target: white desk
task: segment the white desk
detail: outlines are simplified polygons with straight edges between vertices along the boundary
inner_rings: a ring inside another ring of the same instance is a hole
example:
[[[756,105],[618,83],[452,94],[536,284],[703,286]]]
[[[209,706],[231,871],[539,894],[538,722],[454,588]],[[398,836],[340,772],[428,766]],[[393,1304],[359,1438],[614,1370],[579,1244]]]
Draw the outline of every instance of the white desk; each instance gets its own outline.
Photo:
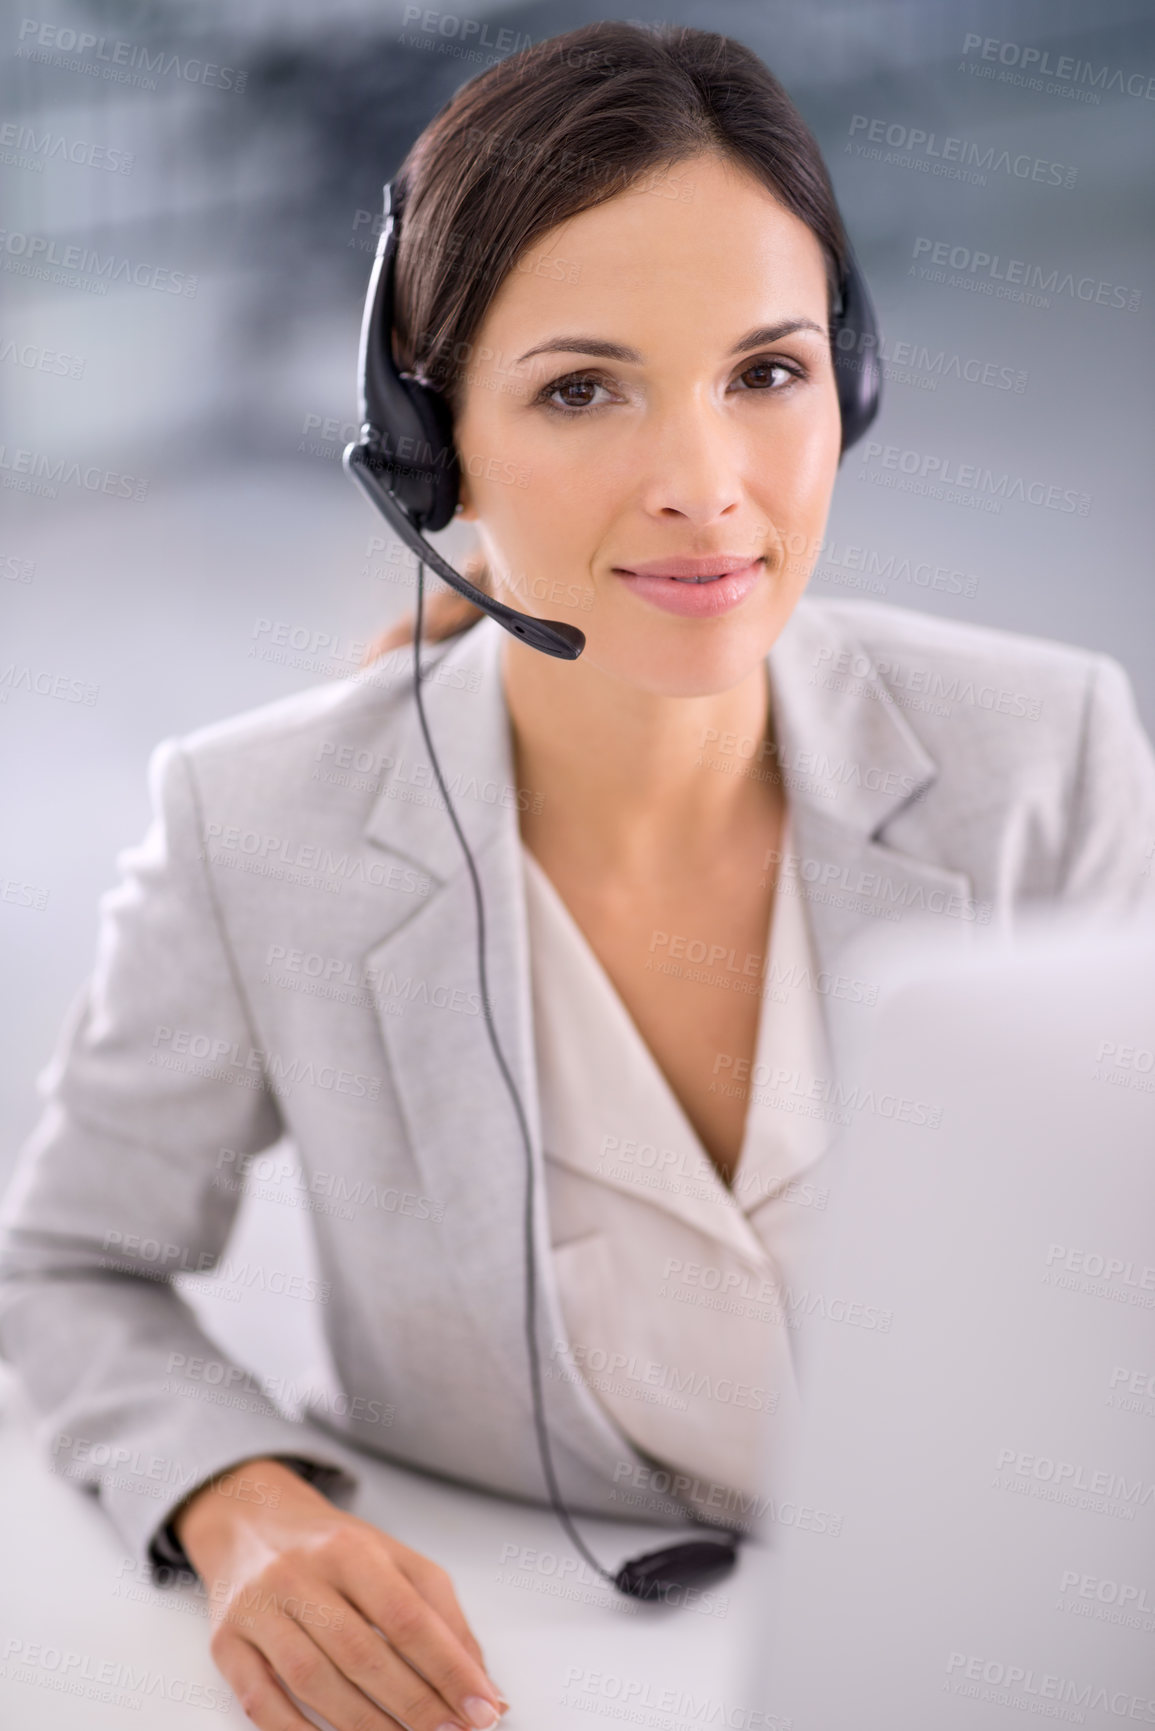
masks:
[[[502,1724],[512,1731],[586,1731],[600,1720],[667,1731],[728,1727],[754,1731],[781,1723],[752,1695],[745,1679],[757,1621],[757,1560],[741,1553],[737,1570],[708,1591],[714,1610],[633,1604],[589,1577],[551,1513],[475,1493],[364,1457],[364,1484],[355,1511],[446,1566],[495,1678],[513,1705]],[[161,1731],[250,1725],[211,1661],[207,1609],[193,1591],[148,1586],[96,1502],[44,1465],[33,1441],[26,1398],[6,1367],[0,1369],[0,1725],[50,1731]],[[673,1539],[679,1531],[589,1519],[582,1522],[583,1536],[607,1566]],[[101,1675],[121,1679],[123,1693],[100,1681]]]

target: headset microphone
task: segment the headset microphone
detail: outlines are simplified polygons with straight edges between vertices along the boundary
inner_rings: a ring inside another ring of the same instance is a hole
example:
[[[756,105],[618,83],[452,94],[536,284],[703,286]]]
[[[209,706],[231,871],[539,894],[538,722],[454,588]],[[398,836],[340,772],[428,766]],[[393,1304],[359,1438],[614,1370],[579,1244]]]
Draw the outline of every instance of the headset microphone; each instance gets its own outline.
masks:
[[[591,1553],[575,1526],[558,1487],[544,1414],[536,1315],[536,1265],[533,1228],[535,1173],[527,1116],[493,1022],[487,975],[484,903],[476,864],[455,810],[427,725],[422,695],[420,655],[426,562],[452,588],[525,643],[560,659],[575,660],[585,647],[585,635],[574,626],[521,613],[482,591],[456,571],[427,540],[424,531],[437,531],[451,520],[458,498],[459,471],[449,406],[439,392],[396,366],[392,347],[394,279],[402,198],[395,182],[384,188],[384,217],[362,320],[359,359],[361,438],[345,448],[343,466],[418,559],[413,646],[414,700],[437,785],[465,858],[475,902],[480,996],[487,1036],[513,1108],[526,1158],[525,1246],[526,1262],[526,1339],[537,1445],[552,1508],[575,1548],[598,1576],[629,1597],[679,1602],[676,1595],[725,1574],[734,1564],[742,1533],[704,1521],[687,1509],[687,1521],[707,1528],[716,1537],[686,1540],[630,1559],[613,1573]],[[842,424],[842,453],[863,434],[877,415],[882,387],[877,329],[866,283],[851,256],[832,324],[832,352]]]
[[[397,368],[392,351],[393,301],[400,200],[392,182],[385,187],[385,211],[362,321],[359,358],[361,439],[348,445],[342,458],[346,470],[385,517],[399,538],[449,585],[528,645],[561,659],[576,659],[586,644],[584,634],[574,626],[521,613],[471,584],[438,553],[421,531],[441,529],[451,520],[458,497],[459,472],[448,405],[438,392]]]

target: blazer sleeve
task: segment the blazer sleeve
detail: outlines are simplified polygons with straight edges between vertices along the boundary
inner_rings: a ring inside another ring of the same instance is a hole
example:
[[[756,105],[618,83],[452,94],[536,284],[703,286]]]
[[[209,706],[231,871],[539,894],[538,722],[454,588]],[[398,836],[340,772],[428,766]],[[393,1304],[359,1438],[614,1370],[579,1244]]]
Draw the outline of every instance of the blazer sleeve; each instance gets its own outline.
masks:
[[[180,742],[165,741],[149,763],[154,819],[142,844],[120,855],[120,884],[103,898],[95,968],[75,1002],[54,1058],[39,1080],[45,1109],[21,1155],[0,1216],[0,1352],[18,1371],[40,1416],[39,1436],[55,1469],[97,1496],[132,1553],[154,1566],[174,1558],[162,1535],[173,1512],[198,1484],[249,1457],[271,1455],[303,1459],[325,1492],[343,1501],[358,1482],[318,1430],[283,1414],[202,1330],[171,1281],[174,1273],[211,1270],[224,1248],[240,1200],[235,1186],[215,1183],[221,1149],[252,1154],[279,1138],[282,1128],[218,915],[205,862],[193,778]],[[182,1367],[199,1357],[224,1365],[218,1385],[182,1379]]]
[[[1111,919],[1133,916],[1155,916],[1155,754],[1139,717],[1130,683],[1122,665],[1107,655],[1095,655],[1091,661],[1078,766],[1058,895],[1064,905]]]

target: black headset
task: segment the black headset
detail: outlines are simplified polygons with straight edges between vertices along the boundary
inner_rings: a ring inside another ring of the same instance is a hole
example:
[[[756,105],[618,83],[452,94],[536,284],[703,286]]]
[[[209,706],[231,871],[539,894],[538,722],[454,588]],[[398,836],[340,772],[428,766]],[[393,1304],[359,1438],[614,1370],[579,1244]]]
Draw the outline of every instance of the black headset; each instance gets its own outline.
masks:
[[[442,799],[466,859],[476,906],[480,995],[489,1042],[512,1104],[526,1158],[525,1248],[526,1260],[526,1338],[538,1450],[553,1510],[578,1552],[601,1578],[629,1597],[678,1603],[685,1589],[716,1578],[733,1567],[742,1533],[703,1521],[689,1509],[686,1519],[708,1527],[719,1537],[683,1541],[630,1559],[612,1573],[597,1560],[576,1530],[557,1483],[544,1413],[536,1321],[536,1269],[533,1229],[535,1179],[531,1139],[524,1107],[496,1032],[487,980],[484,903],[476,865],[451,799],[429,732],[422,696],[420,658],[426,562],[451,587],[531,647],[561,659],[575,660],[585,647],[585,634],[570,624],[539,619],[509,607],[460,575],[425,537],[450,523],[459,497],[459,472],[450,408],[438,391],[396,367],[392,346],[395,266],[403,199],[393,181],[384,187],[384,217],[362,319],[359,355],[359,413],[362,437],[346,446],[344,468],[418,559],[413,648],[414,696],[423,737]],[[842,454],[863,435],[879,411],[881,374],[876,321],[864,279],[851,256],[832,325],[832,351],[842,426]]]
[[[563,659],[577,659],[585,645],[584,633],[570,624],[539,619],[510,607],[479,589],[455,570],[424,536],[445,527],[453,517],[459,494],[459,470],[449,406],[439,392],[396,367],[392,345],[395,266],[403,199],[393,181],[384,187],[384,218],[362,318],[359,357],[361,439],[346,447],[343,464],[404,543],[448,584],[529,646]],[[864,278],[851,255],[832,325],[832,352],[841,417],[843,453],[865,433],[880,409],[881,365],[874,312]]]

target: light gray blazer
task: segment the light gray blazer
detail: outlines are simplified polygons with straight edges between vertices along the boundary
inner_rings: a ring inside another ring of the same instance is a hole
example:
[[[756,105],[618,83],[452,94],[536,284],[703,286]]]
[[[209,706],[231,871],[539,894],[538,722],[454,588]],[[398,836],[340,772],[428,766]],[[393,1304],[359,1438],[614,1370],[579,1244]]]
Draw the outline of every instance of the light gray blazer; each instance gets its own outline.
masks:
[[[411,651],[400,650],[359,676],[305,692],[156,748],[151,767],[156,819],[104,903],[97,961],[42,1084],[48,1099],[6,1202],[0,1273],[0,1350],[20,1370],[43,1417],[43,1440],[57,1468],[95,1490],[124,1540],[142,1559],[189,1488],[244,1457],[275,1452],[317,1463],[338,1500],[353,1489],[358,1447],[520,1499],[546,1500],[534,1440],[524,1332],[523,1152],[479,1014],[473,903],[458,843],[434,793],[411,692]],[[793,812],[794,856],[782,865],[802,886],[818,967],[833,971],[856,936],[922,921],[965,944],[983,923],[1010,925],[1027,905],[1052,900],[1112,916],[1155,904],[1155,763],[1119,665],[1103,655],[870,603],[805,599],[769,655],[778,752],[760,766],[781,772]],[[312,1193],[322,1284],[315,1296],[347,1401],[300,1422],[260,1393],[244,1392],[164,1274],[211,1267],[223,1251],[236,1208],[239,1163],[288,1133]],[[485,886],[493,1011],[540,1150],[517,808],[537,794],[516,789],[498,655],[501,629],[487,619],[427,654],[429,725]],[[575,1509],[669,1523],[683,1505],[647,1486],[647,1459],[623,1439],[582,1382],[546,1378],[549,1423],[562,1490]],[[540,1181],[536,1230],[542,1347],[564,1336]],[[722,739],[703,748],[729,771],[754,744]],[[218,1363],[215,1388],[178,1368],[199,1357]]]

